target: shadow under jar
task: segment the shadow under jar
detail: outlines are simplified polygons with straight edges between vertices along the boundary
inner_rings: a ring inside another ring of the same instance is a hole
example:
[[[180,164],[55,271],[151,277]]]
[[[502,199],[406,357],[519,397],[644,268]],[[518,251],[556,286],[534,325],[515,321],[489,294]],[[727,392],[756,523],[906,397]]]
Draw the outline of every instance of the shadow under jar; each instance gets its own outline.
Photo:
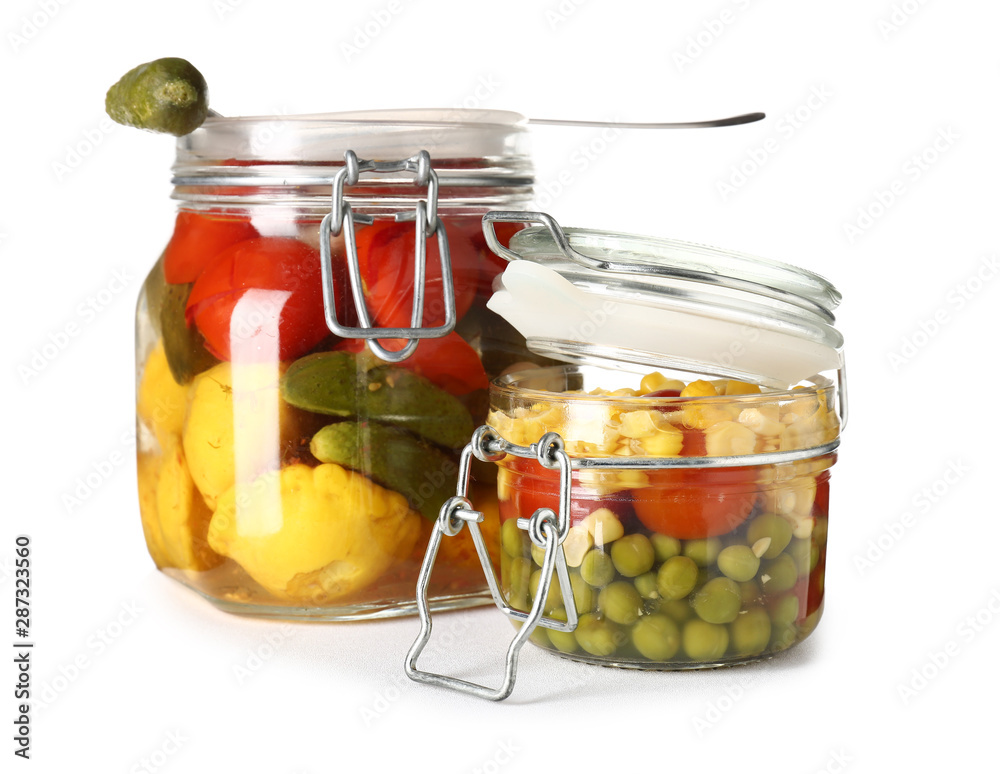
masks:
[[[525,447],[538,442],[545,433],[558,432],[571,459],[644,461],[644,467],[577,468],[572,473],[570,527],[563,546],[579,622],[572,633],[537,626],[530,637],[536,645],[573,659],[625,667],[679,669],[742,663],[783,651],[808,637],[822,616],[830,476],[840,429],[837,386],[820,378],[782,391],[742,381],[659,371],[641,375],[589,366],[567,366],[509,374],[493,386],[488,424],[502,439]],[[544,553],[515,522],[545,508],[559,509],[559,471],[543,468],[537,461],[509,455],[499,463],[498,489],[501,524],[501,587],[512,608],[528,612],[535,599]],[[543,607],[546,616],[565,621],[567,604],[557,583],[552,583]]]
[[[458,453],[487,412],[489,381],[514,363],[532,360],[519,333],[485,307],[495,277],[506,265],[486,247],[479,221],[488,208],[527,206],[531,198],[532,174],[524,117],[509,112],[452,110],[212,119],[178,141],[172,194],[179,204],[173,235],[147,279],[139,297],[136,332],[139,501],[146,544],[157,567],[227,611],[256,616],[342,620],[414,613],[415,580],[438,507],[455,491]],[[490,599],[475,550],[467,535],[444,552],[430,592],[431,607],[442,610],[479,604]],[[329,313],[348,330],[366,327],[349,282],[347,232],[353,228],[359,286],[372,327],[433,330],[408,357],[394,363],[408,338],[381,338],[382,356],[374,354],[363,335],[332,334]],[[496,469],[483,463],[474,469],[472,487],[488,515],[483,525],[492,549],[497,549]],[[414,321],[415,249],[427,245],[422,314]],[[353,215],[322,249],[322,220],[347,202]],[[350,150],[361,165],[355,181],[348,169],[339,202],[334,182]],[[441,263],[445,233],[451,271]],[[330,286],[324,294],[324,259]],[[425,223],[424,241],[415,220]],[[511,223],[502,239],[520,227]]]

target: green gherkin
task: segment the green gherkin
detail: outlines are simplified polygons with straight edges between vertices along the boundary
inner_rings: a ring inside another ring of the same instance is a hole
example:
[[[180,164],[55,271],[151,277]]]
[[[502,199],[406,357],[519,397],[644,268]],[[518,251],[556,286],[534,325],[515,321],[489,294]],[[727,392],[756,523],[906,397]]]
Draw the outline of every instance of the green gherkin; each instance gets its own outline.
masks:
[[[208,89],[205,79],[197,69],[183,58],[160,58],[133,68],[108,90],[105,105],[107,114],[118,123],[147,130],[180,136],[188,133],[200,126],[208,115]]]

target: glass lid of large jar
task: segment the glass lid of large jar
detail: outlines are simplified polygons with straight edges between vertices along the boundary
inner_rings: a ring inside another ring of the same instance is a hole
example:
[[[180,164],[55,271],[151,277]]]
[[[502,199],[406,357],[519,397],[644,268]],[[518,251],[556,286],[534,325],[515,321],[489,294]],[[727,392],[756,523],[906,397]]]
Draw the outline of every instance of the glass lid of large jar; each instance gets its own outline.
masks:
[[[788,388],[823,373],[843,368],[842,336],[834,326],[834,310],[842,296],[825,278],[790,265],[706,246],[668,239],[560,226],[546,213],[492,212],[484,216],[484,229],[490,248],[510,262],[488,306],[523,334],[534,352],[557,359],[632,367],[636,364],[747,379],[776,388]],[[507,249],[494,237],[494,222],[542,222],[517,233]]]

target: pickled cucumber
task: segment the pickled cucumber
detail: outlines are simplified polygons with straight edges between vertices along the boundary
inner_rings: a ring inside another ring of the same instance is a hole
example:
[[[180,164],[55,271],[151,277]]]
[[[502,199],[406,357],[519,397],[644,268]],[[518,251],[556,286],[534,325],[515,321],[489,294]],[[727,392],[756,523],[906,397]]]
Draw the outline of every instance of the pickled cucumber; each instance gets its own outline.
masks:
[[[185,308],[192,284],[165,284],[159,292],[160,304],[158,319],[168,366],[177,384],[186,385],[196,376],[220,362],[205,349],[204,339],[195,327],[189,327],[185,318]]]
[[[441,506],[454,492],[458,465],[452,457],[395,427],[371,423],[344,421],[326,426],[314,435],[310,447],[311,454],[324,463],[332,463],[368,474],[380,485],[404,495],[412,508],[432,520],[437,518]]]
[[[434,443],[451,448],[459,448],[468,442],[474,427],[470,413],[458,399],[419,376],[399,367],[383,365],[368,370],[355,354],[344,352],[322,352],[300,358],[290,365],[281,382],[282,396],[287,403],[301,409],[332,416],[353,417],[385,423],[413,432]]]
[[[128,72],[107,91],[105,106],[107,114],[118,123],[146,130],[179,136],[189,133],[201,125],[208,115],[208,91],[206,81],[200,72],[186,60],[178,58],[162,58],[138,66]]]

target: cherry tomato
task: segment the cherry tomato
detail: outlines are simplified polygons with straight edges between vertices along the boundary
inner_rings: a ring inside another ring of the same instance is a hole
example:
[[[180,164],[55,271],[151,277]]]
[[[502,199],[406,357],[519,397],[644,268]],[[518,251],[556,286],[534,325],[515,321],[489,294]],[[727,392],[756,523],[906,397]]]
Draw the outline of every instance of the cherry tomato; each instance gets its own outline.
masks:
[[[411,222],[377,221],[358,230],[356,235],[359,265],[369,311],[377,323],[384,327],[411,327],[414,275],[415,225]],[[461,319],[469,309],[475,295],[480,268],[480,255],[466,232],[448,225],[447,232],[454,284],[457,319]],[[443,285],[437,236],[431,236],[426,243],[426,258],[423,326],[441,326],[445,318]]]
[[[453,395],[460,396],[475,390],[488,388],[489,381],[479,358],[474,349],[454,331],[441,338],[421,340],[411,356],[397,364],[414,372]],[[363,339],[352,339],[341,342],[337,349],[358,353],[366,347]],[[378,342],[391,351],[397,351],[404,346],[406,340],[394,339],[383,339]]]
[[[702,469],[666,468],[647,471],[650,486],[633,491],[633,504],[637,517],[647,529],[680,539],[698,539],[724,534],[734,529],[746,520],[754,506],[757,496],[756,471],[748,467]]]
[[[293,359],[309,351],[329,333],[325,320],[318,251],[298,240],[290,238],[256,238],[238,243],[224,251],[196,280],[187,303],[186,314],[188,324],[195,323],[203,335],[211,352],[222,360],[239,359],[274,358],[276,333],[278,356],[281,360]]]
[[[557,511],[559,506],[559,471],[544,468],[535,460],[508,458],[503,464],[508,469],[509,499],[500,501],[501,520],[505,521],[510,518],[530,518],[537,509],[544,507]],[[632,504],[629,490],[600,496],[578,482],[578,473],[574,473],[571,493],[570,526],[578,524],[591,513],[600,508],[607,508],[616,514],[625,525],[632,521]]]
[[[477,221],[472,234],[472,240],[476,245],[483,257],[481,273],[479,279],[478,294],[489,298],[493,292],[493,282],[495,277],[503,273],[508,263],[506,259],[496,255],[488,246],[481,225],[481,221]],[[527,224],[521,223],[495,222],[495,230],[500,243],[505,247],[509,247],[510,241],[514,234],[525,228]]]
[[[219,254],[232,245],[245,240],[257,237],[258,233],[247,218],[181,211],[175,223],[175,229],[163,255],[163,268],[166,281],[173,284],[184,284],[194,282]]]

